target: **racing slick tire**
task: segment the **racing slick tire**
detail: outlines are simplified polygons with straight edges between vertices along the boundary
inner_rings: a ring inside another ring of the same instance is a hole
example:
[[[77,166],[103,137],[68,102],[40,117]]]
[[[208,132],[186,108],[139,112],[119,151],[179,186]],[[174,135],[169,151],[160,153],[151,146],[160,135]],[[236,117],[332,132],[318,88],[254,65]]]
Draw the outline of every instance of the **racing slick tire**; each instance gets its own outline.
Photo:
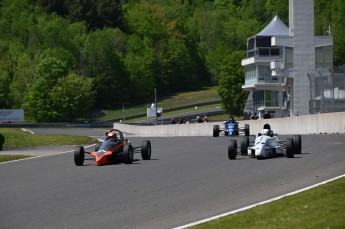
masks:
[[[219,137],[219,131],[220,133],[219,129],[219,125],[213,125],[213,137]]]
[[[294,148],[295,152],[293,153],[297,154],[301,154],[302,148],[302,144],[301,135],[294,135]]]
[[[82,166],[84,162],[85,156],[85,154],[83,146],[77,146],[74,151],[74,161],[76,166]]]
[[[142,141],[141,150],[141,155],[143,160],[150,160],[151,158],[151,144],[149,140],[144,140]]]
[[[99,149],[102,144],[101,142],[97,142],[95,145],[95,152],[98,152]]]
[[[294,156],[294,140],[291,138],[287,138],[286,141],[286,154],[287,158],[293,158]]]
[[[131,144],[126,144],[124,147],[123,153],[124,151],[124,155],[123,159],[125,164],[132,164],[134,155],[133,150],[133,148]]]
[[[250,134],[249,124],[245,124],[244,128],[245,136],[249,136]]]
[[[244,136],[241,140],[241,155],[248,155],[249,138],[248,136]]]
[[[237,156],[237,141],[235,140],[230,140],[228,146],[228,156],[229,160],[235,160]]]

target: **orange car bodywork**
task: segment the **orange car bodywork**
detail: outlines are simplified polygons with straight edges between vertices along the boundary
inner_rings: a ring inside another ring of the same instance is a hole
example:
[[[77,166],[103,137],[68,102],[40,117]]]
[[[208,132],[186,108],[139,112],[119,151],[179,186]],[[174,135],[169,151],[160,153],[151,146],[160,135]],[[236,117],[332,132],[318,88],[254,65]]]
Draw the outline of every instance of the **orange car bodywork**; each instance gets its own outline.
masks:
[[[112,162],[112,158],[115,156],[114,154],[118,153],[121,148],[128,143],[127,139],[126,141],[120,143],[115,146],[101,155],[99,155],[97,151],[91,153],[91,155],[95,157],[96,161],[96,165],[100,165],[109,164]]]

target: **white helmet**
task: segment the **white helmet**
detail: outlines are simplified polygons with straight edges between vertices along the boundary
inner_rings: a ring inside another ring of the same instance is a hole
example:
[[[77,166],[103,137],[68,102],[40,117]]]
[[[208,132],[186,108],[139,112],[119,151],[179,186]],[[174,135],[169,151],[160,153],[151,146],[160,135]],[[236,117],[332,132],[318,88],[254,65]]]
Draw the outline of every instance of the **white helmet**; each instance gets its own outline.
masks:
[[[269,131],[270,133],[269,129],[263,129],[261,132],[262,135],[269,135]]]

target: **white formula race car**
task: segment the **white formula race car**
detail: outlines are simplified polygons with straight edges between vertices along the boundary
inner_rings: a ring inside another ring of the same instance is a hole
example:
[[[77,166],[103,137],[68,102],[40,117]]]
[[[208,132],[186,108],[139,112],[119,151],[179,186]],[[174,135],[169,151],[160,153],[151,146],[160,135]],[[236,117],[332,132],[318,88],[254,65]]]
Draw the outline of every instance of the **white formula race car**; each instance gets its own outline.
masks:
[[[255,136],[255,142],[250,142],[249,136],[244,136],[241,141],[241,146],[237,148],[237,141],[233,139],[229,141],[228,148],[228,159],[232,160],[236,159],[237,155],[239,154],[243,156],[251,156],[256,158],[261,159],[280,156],[285,156],[288,158],[293,158],[295,154],[301,154],[302,146],[301,135],[294,135],[293,138],[288,138],[284,141],[278,139],[277,133],[271,131],[269,124],[265,124],[263,130]]]

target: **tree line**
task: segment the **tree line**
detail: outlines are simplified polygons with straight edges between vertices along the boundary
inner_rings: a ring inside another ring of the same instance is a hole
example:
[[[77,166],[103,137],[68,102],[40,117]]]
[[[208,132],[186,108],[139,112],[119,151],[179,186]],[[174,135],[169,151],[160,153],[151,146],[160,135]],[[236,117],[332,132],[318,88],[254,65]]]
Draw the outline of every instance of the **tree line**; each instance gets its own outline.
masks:
[[[0,0],[0,96],[0,109],[13,108],[25,108],[26,119],[40,122],[51,121],[73,121],[84,116],[92,110],[117,108],[124,104],[133,104],[146,102],[152,100],[154,88],[158,88],[160,94],[172,93],[205,85],[216,84],[225,110],[235,115],[241,115],[247,94],[240,89],[244,81],[244,73],[239,61],[245,56],[247,38],[257,34],[277,14],[288,26],[288,0],[98,0]],[[343,65],[345,61],[345,35],[344,20],[345,1],[340,0],[315,0],[315,27],[316,35],[325,35],[330,24],[334,38],[334,60],[337,65]]]

